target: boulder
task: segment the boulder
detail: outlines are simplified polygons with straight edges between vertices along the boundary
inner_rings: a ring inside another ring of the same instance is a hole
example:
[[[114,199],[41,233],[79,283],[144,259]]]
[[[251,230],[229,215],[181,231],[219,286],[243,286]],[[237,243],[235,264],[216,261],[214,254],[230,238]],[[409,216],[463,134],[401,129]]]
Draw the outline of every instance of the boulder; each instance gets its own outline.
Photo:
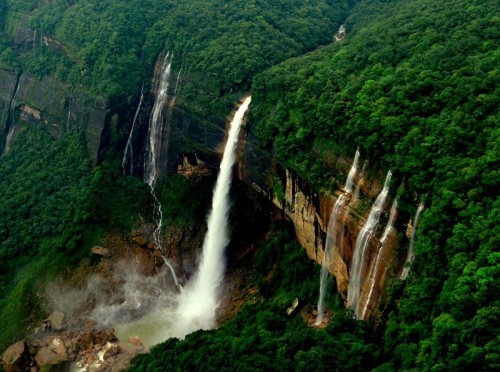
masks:
[[[29,364],[29,360],[25,341],[20,341],[10,346],[3,354],[1,358],[2,364],[6,372],[10,372],[23,371]]]
[[[110,257],[111,255],[111,253],[109,249],[99,246],[93,246],[91,250],[92,253],[95,254],[105,257]]]
[[[50,316],[48,319],[51,325],[51,328],[55,330],[62,330],[63,326],[63,323],[65,315],[64,313],[56,311],[54,311]]]
[[[295,298],[295,300],[294,300],[289,308],[287,308],[286,312],[289,317],[295,316],[305,305],[304,301],[300,300],[299,298]]]
[[[35,361],[40,368],[50,365],[55,365],[67,360],[68,356],[67,354],[59,354],[46,347],[42,347],[37,353],[35,357]]]
[[[147,245],[147,241],[146,238],[140,235],[141,236],[136,236],[132,237],[132,240],[137,244],[141,246],[145,246]]]
[[[66,347],[62,341],[59,337],[57,337],[53,339],[50,345],[51,348],[56,354],[64,356],[67,358],[67,351]]]

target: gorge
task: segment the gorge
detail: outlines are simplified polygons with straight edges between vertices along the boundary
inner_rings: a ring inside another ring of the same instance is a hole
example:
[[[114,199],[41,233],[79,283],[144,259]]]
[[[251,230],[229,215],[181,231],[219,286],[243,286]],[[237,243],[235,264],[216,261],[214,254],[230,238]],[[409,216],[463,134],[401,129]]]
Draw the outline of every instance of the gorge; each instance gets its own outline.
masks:
[[[56,1],[0,0],[0,324],[0,351],[5,370],[64,368],[71,361],[88,370],[317,370],[498,370],[498,183],[498,4],[492,1],[343,1],[289,1],[211,2],[204,0]]]

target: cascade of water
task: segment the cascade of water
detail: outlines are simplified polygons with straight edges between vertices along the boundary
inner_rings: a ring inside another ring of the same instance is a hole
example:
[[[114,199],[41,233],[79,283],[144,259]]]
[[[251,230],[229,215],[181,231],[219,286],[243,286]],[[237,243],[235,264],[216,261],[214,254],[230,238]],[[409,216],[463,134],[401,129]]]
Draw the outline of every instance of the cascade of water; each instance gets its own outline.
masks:
[[[71,112],[71,95],[70,95],[68,103],[68,111],[66,123],[66,132],[69,132],[69,127]]]
[[[360,154],[359,149],[357,149],[355,155],[355,157],[347,178],[345,186],[345,192],[348,193],[352,193],[354,186],[354,178],[357,172],[358,168],[358,163]]]
[[[15,113],[16,101],[18,93],[20,89],[23,75],[20,75],[16,83],[14,93],[10,101],[9,106],[9,112],[8,121],[9,129],[6,140],[5,146],[3,151],[2,156],[7,154],[9,152],[11,143],[15,130],[16,126],[15,119]]]
[[[164,138],[164,123],[162,114],[162,110],[168,98],[168,88],[170,80],[171,68],[171,62],[170,53],[167,53],[162,64],[158,89],[155,101],[153,106],[152,113],[150,118],[148,134],[148,147],[145,161],[144,172],[144,181],[152,188],[159,174],[159,164],[161,159],[162,145],[163,141],[168,142],[168,138]]]
[[[378,196],[370,211],[368,218],[357,238],[349,273],[349,278],[347,302],[348,307],[353,309],[357,318],[359,319],[358,308],[361,283],[361,277],[364,270],[365,262],[365,255],[367,247],[373,232],[378,224],[380,217],[389,189],[392,173],[388,171],[382,191]]]
[[[361,315],[360,319],[364,320],[366,315],[367,310],[370,303],[378,276],[381,259],[383,257],[386,246],[387,239],[394,230],[394,223],[396,216],[398,203],[396,198],[391,207],[389,219],[385,229],[382,237],[380,241],[379,248],[375,261],[371,268],[368,279],[370,286],[369,290]]]
[[[222,283],[225,267],[224,250],[229,242],[228,229],[228,217],[230,205],[229,196],[232,174],[232,170],[236,155],[236,148],[240,129],[244,115],[251,101],[251,97],[247,97],[240,106],[231,122],[228,139],[224,151],[219,172],[213,194],[212,207],[208,217],[208,229],[204,240],[202,257],[199,269],[192,280],[180,295],[178,308],[180,320],[179,324],[180,332],[186,334],[198,329],[209,329],[215,327],[215,312],[218,306],[220,288]]]
[[[405,262],[405,266],[400,276],[400,280],[405,280],[407,277],[409,273],[410,269],[409,264],[413,261],[414,257],[414,245],[416,234],[416,232],[418,221],[422,212],[424,208],[424,204],[420,203],[419,205],[413,221],[413,230],[411,235],[409,248],[408,250],[407,257]]]
[[[341,194],[336,201],[331,213],[327,230],[327,236],[322,263],[320,278],[320,293],[318,303],[318,312],[315,324],[318,325],[323,322],[325,307],[325,302],[328,285],[328,267],[330,264],[332,259],[332,255],[335,243],[339,244],[338,239],[336,241],[334,238],[339,220],[340,212],[345,203],[347,194],[352,192],[354,181],[354,177],[357,171],[357,167],[360,154],[358,149],[355,155],[354,160],[348,175],[345,186],[345,193]]]
[[[164,138],[164,123],[162,114],[162,110],[165,105],[168,98],[168,88],[170,79],[171,67],[171,62],[170,53],[167,53],[162,63],[158,88],[149,123],[148,138],[149,139],[144,168],[144,180],[150,187],[151,194],[153,198],[155,206],[156,229],[153,233],[153,241],[162,253],[164,261],[171,273],[176,286],[180,288],[179,282],[172,264],[167,260],[161,240],[161,232],[163,221],[163,216],[160,202],[155,193],[155,184],[158,176],[163,142],[168,142],[168,138]]]
[[[126,172],[125,167],[128,157],[130,164],[130,175],[134,174],[133,173],[133,150],[132,141],[136,122],[142,105],[144,96],[144,84],[142,84],[141,91],[140,99],[133,119],[131,129],[128,138],[122,161],[122,168],[124,176]]]
[[[10,150],[10,146],[12,139],[14,133],[16,128],[16,125],[11,125],[11,126],[7,135],[6,142],[3,153],[2,155],[6,155],[9,151]]]

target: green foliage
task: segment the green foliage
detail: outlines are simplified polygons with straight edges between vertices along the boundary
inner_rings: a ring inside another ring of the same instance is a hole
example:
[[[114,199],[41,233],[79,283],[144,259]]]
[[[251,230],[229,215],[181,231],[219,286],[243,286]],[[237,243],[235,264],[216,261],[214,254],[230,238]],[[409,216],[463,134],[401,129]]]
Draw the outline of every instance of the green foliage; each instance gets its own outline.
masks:
[[[28,18],[29,23],[24,25],[53,40],[33,51],[26,47],[23,51],[23,67],[29,71],[41,75],[53,72],[62,80],[86,87],[96,96],[105,97],[111,104],[137,93],[142,82],[148,80],[159,53],[164,50],[172,51],[175,69],[183,71],[183,86],[179,93],[181,104],[189,107],[190,111],[204,117],[224,119],[233,104],[235,92],[249,89],[253,76],[265,68],[329,42],[349,6],[347,1],[334,2],[323,0],[282,2],[267,0],[253,0],[242,5],[236,1],[217,2],[204,0],[159,1],[155,0],[105,1],[82,0],[75,2],[58,0],[49,2],[9,2],[9,11],[23,17],[16,17],[16,25]]]
[[[346,21],[348,35],[345,40],[269,69],[254,79],[251,119],[252,129],[264,143],[275,150],[280,161],[313,184],[322,185],[330,162],[328,154],[317,149],[333,143],[336,149],[351,156],[357,146],[373,165],[395,171],[398,178],[405,179],[405,188],[399,192],[409,213],[414,213],[409,206],[415,195],[426,195],[426,208],[422,217],[415,246],[416,258],[407,286],[387,322],[383,359],[391,369],[453,369],[498,369],[499,361],[495,310],[499,307],[498,292],[499,267],[496,257],[499,241],[498,166],[500,159],[497,103],[500,99],[498,65],[498,4],[493,1],[448,1],[421,0],[417,1],[362,2],[357,5]]]
[[[37,288],[58,273],[65,267],[75,265],[88,254],[90,245],[96,243],[99,238],[99,233],[106,229],[130,229],[133,223],[149,201],[149,193],[141,181],[132,177],[124,178],[117,170],[118,166],[109,159],[93,169],[87,153],[83,136],[78,133],[71,133],[57,141],[39,128],[23,128],[7,155],[0,157],[0,321],[3,325],[0,340],[0,350],[9,343],[22,337],[30,322],[39,320],[43,313],[39,308],[40,292]]]
[[[57,143],[44,132],[37,129],[22,132],[14,143],[9,153],[0,159],[0,264],[2,268],[0,275],[0,285],[2,289],[0,297],[0,319],[5,326],[0,343],[2,347],[15,335],[19,338],[22,334],[24,316],[31,311],[36,312],[36,306],[21,306],[31,301],[36,302],[36,297],[31,294],[35,279],[42,272],[48,275],[57,263],[44,260],[48,257],[55,258],[54,254],[70,257],[78,256],[77,251],[81,246],[80,239],[85,222],[90,212],[89,207],[86,203],[86,191],[90,169],[90,164],[81,138],[77,135],[69,136]],[[32,264],[38,260],[48,265]]]
[[[359,371],[370,370],[377,358],[376,349],[368,331],[352,319],[351,315],[338,308],[335,317],[327,329],[317,329],[309,328],[300,316],[288,318],[285,311],[294,297],[304,295],[309,296],[312,289],[306,287],[317,286],[319,269],[308,260],[303,249],[294,241],[293,234],[287,227],[278,226],[264,244],[258,248],[256,262],[257,276],[264,278],[272,277],[273,287],[267,289],[269,297],[266,301],[255,301],[246,304],[236,316],[214,331],[198,331],[187,336],[185,340],[170,339],[152,349],[151,353],[137,356],[132,362],[130,370],[137,371],[178,370],[218,370],[259,371],[268,370],[327,371],[336,370]]]
[[[209,206],[210,199],[213,183],[206,180],[196,179],[191,180],[179,175],[174,175],[165,182],[157,185],[157,193],[161,202],[165,226],[176,225],[185,227],[204,220]]]

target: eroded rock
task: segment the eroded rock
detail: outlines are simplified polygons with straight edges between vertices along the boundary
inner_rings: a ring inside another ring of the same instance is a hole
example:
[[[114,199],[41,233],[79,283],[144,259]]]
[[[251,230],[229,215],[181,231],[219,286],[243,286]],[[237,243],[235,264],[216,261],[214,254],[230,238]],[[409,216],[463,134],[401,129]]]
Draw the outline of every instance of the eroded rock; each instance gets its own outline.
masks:
[[[57,330],[62,330],[63,328],[63,324],[65,316],[65,314],[61,312],[57,311],[55,311],[49,316],[48,320],[50,323],[52,329]]]
[[[25,367],[29,366],[29,358],[27,358],[27,346],[25,341],[19,341],[8,348],[3,354],[1,358],[2,364],[6,372],[10,372],[21,371],[25,370]]]
[[[106,258],[111,256],[111,253],[109,249],[99,246],[94,246],[93,248],[92,246],[91,252],[94,254],[96,254]]]

